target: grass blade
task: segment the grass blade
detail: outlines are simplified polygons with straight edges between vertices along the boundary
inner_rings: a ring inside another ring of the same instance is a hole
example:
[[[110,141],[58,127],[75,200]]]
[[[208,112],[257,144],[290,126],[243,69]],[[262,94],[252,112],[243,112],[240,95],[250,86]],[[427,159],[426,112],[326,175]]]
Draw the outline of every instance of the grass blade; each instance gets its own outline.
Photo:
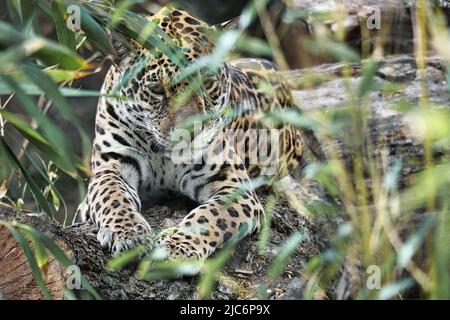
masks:
[[[275,279],[280,276],[288,262],[290,258],[294,253],[296,249],[300,244],[303,240],[303,236],[298,232],[291,235],[286,241],[284,245],[281,248],[278,254],[274,260],[269,268],[268,274],[271,279]]]
[[[36,260],[31,249],[27,240],[12,226],[10,224],[0,220],[0,224],[6,227],[14,237],[19,244],[22,248],[25,255],[30,265],[32,273],[35,279],[39,286],[44,297],[49,300],[53,299],[48,290],[39,268]]]
[[[17,158],[7,144],[3,137],[0,137],[0,143],[1,147],[5,152],[5,154],[9,157],[10,161],[16,165],[19,169],[25,180],[29,186],[37,202],[44,212],[45,212],[51,217],[53,217],[53,211],[40,190],[39,186],[36,183],[32,177]]]

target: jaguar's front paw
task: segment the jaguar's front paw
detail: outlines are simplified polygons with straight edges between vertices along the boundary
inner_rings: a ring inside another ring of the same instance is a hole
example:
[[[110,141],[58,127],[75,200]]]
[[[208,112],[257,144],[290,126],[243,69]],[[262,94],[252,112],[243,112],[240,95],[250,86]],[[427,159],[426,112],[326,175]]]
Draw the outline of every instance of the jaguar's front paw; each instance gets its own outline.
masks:
[[[176,228],[170,228],[165,230],[160,234],[158,236],[156,240],[152,257],[153,260],[162,262],[163,267],[167,262],[170,266],[174,267],[172,277],[179,278],[186,276],[194,276],[200,274],[204,271],[206,256],[204,251],[197,247],[195,243],[188,241],[192,240],[192,236],[188,236],[188,238],[183,237],[183,233],[178,234]],[[170,263],[176,261],[180,263],[180,264],[171,265]]]
[[[97,240],[100,242],[101,246],[108,248],[113,256],[115,256],[140,244],[151,244],[151,228],[145,219],[141,215],[136,213],[137,214],[131,214],[127,217],[113,218],[111,222],[100,227],[97,236]]]
[[[179,232],[175,226],[174,228],[170,228],[163,231],[159,234],[155,242],[155,248],[158,248],[161,252],[161,258],[169,260],[189,259],[202,260],[207,257],[207,252],[200,247],[200,239],[195,236],[191,235],[187,235],[183,232]]]

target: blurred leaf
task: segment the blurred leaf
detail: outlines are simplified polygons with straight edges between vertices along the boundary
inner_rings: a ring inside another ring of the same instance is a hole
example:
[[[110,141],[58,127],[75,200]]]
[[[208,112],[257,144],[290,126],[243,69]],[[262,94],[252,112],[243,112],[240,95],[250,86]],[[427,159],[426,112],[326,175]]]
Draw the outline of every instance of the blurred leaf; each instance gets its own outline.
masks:
[[[51,189],[51,193],[57,198],[55,206],[57,206],[58,207],[54,210],[58,210],[60,206],[61,201],[63,205],[66,209],[67,207],[63,197],[60,193],[55,187],[53,181],[51,181],[47,172],[47,168],[43,167],[43,165],[40,160],[36,160],[37,157],[35,153],[33,153],[33,157],[27,149],[22,149],[24,153],[24,154],[33,167],[33,168],[45,181]],[[65,223],[62,225],[66,225]],[[44,192],[43,195],[45,196]],[[17,140],[16,141],[18,144]]]
[[[61,202],[58,195],[56,193],[53,188],[49,190],[51,191],[50,192],[55,211],[58,211],[61,205]]]
[[[158,261],[153,261],[150,259],[144,259],[139,265],[138,270],[138,274],[139,278],[148,281],[155,281],[167,279],[176,279],[185,276],[194,276],[200,269],[204,262],[197,260],[192,259],[180,260]]]
[[[437,164],[424,170],[416,175],[414,183],[408,188],[401,193],[401,200],[402,206],[401,208],[402,212],[406,212],[422,206],[427,202],[430,197],[436,195],[436,193],[444,199],[450,198],[450,188],[448,188],[448,182],[450,178],[450,163],[446,162],[447,163]]]
[[[67,27],[66,22],[64,18],[65,14],[65,7],[63,4],[56,1],[51,2],[51,8],[52,16],[54,23],[57,35],[59,42],[75,52],[76,50],[76,45],[75,36],[74,32]]]
[[[447,77],[445,78],[450,79],[450,63],[448,63],[447,66]],[[449,93],[450,91],[450,81],[447,81],[447,86]]]
[[[17,169],[11,161],[7,154],[7,150],[4,150],[3,144],[0,144],[0,183],[3,187],[7,189],[9,180],[12,174],[13,174],[13,170]]]
[[[27,25],[34,15],[36,6],[36,0],[7,0],[9,5],[11,9],[15,10],[16,13],[22,25]]]
[[[403,157],[400,157],[400,158],[396,160],[394,164],[388,171],[385,175],[383,179],[383,185],[386,190],[391,190],[396,188],[398,183],[399,175],[400,175],[403,163]]]
[[[111,19],[109,23],[109,28],[113,28],[119,24],[119,23],[122,18],[122,17],[129,8],[136,4],[140,4],[144,2],[143,0],[124,0],[117,3],[117,4],[115,8],[113,8],[113,12],[111,16]]]
[[[4,222],[0,220],[0,224],[6,227],[14,237],[21,246],[29,264],[30,264],[32,273],[35,279],[38,284],[45,299],[51,300],[53,299],[48,290],[45,283],[40,271],[38,264],[32,251],[27,240],[12,226],[8,223]]]
[[[273,125],[281,124],[288,125],[292,125],[297,128],[304,129],[318,129],[322,127],[320,123],[309,117],[304,113],[297,109],[293,109],[289,110],[276,110],[265,113],[262,122]]]
[[[145,48],[154,54],[158,55],[156,49],[167,56],[174,63],[183,69],[187,63],[184,53],[162,29],[154,22],[146,19],[140,15],[129,11],[125,11],[117,28],[121,32],[135,40]],[[110,19],[110,15],[105,15],[105,17]]]
[[[35,182],[32,177],[19,161],[6,143],[3,137],[0,137],[0,142],[1,148],[9,158],[11,162],[15,164],[19,169],[24,178],[31,190],[37,202],[42,209],[51,217],[53,216],[53,212],[51,208],[40,190],[39,186]]]
[[[106,32],[94,18],[90,14],[88,10],[84,7],[80,5],[81,21],[81,27],[90,43],[101,52],[104,56],[108,56],[114,52],[109,37]]]
[[[298,232],[296,232],[289,236],[289,237],[283,245],[276,256],[274,260],[271,264],[269,268],[268,275],[271,279],[275,279],[279,277],[288,263],[290,258],[294,253],[297,248],[303,240],[303,236]]]
[[[129,250],[128,250],[124,252],[119,255],[112,258],[108,260],[106,268],[111,271],[116,271],[121,269],[127,265],[134,261],[140,256],[145,253],[146,253],[147,249],[143,246],[137,246]]]
[[[315,54],[319,56],[324,57],[331,56],[337,61],[349,63],[354,62],[360,62],[360,55],[353,49],[347,45],[343,43],[339,43],[328,39],[322,39],[318,40],[309,40],[305,42],[305,48]]]
[[[392,283],[383,286],[379,293],[378,298],[378,300],[387,300],[395,297],[402,293],[404,291],[411,287],[414,283],[413,279],[409,278],[408,278]]]
[[[59,167],[73,177],[77,176],[76,167],[76,158],[67,141],[63,132],[43,114],[39,108],[35,103],[19,86],[9,75],[0,75],[0,79],[4,80],[10,88],[16,92],[16,97],[26,112],[36,120],[48,141],[55,146],[55,150],[57,150],[59,156],[56,163],[57,163]]]
[[[105,95],[100,92],[101,91],[93,90],[80,89],[64,87],[59,89],[61,95],[67,97],[96,97],[105,96],[117,98],[122,98],[115,95]],[[33,83],[20,83],[18,85],[25,94],[29,96],[39,96],[45,94],[45,92],[41,90],[38,86]],[[15,91],[9,87],[9,85],[0,79],[0,95],[5,95],[11,94]]]
[[[65,47],[58,45],[53,42],[39,38],[35,38],[27,41],[28,42],[32,42],[36,45],[41,47],[36,53],[36,57],[44,61],[48,65],[57,65],[63,68],[72,69],[72,70],[79,69],[85,69],[89,67],[88,63],[83,59]]]
[[[16,30],[8,24],[0,20],[0,46],[9,47],[17,45],[16,51],[17,50],[22,53],[23,56],[33,56],[41,60],[49,65],[58,65],[63,68],[72,69],[79,69],[88,68],[89,66],[85,60],[69,49],[54,42],[37,36],[29,37]],[[4,68],[1,65],[0,68]]]
[[[423,109],[419,110],[416,108],[411,112],[407,114],[405,118],[409,121],[410,127],[415,128],[417,137],[423,138],[427,134],[429,138],[435,141],[436,140],[448,138],[450,135],[450,113],[447,107],[445,106],[440,108],[439,107]]]
[[[364,65],[361,78],[356,89],[356,94],[359,99],[362,99],[371,89],[374,84],[375,83],[374,78],[378,70],[380,65],[380,61],[376,60],[373,60],[368,62]]]
[[[32,242],[33,242],[34,252],[36,259],[37,264],[40,270],[43,270],[48,263],[49,261],[49,257],[46,250],[42,245],[38,239],[31,233],[27,232],[25,232],[29,237]]]
[[[233,236],[227,243],[227,245],[216,254],[215,257],[206,261],[203,274],[201,276],[198,284],[200,297],[203,299],[209,298],[219,275],[220,270],[222,270],[224,266],[229,260],[232,253],[235,247],[237,238]]]
[[[93,74],[89,71],[70,70],[58,69],[51,69],[43,71],[47,74],[48,74],[55,83],[59,83],[65,81],[71,81],[82,78],[84,77]],[[59,88],[60,91],[63,88]]]
[[[332,195],[339,195],[340,190],[335,181],[333,176],[337,175],[339,166],[336,161],[330,161],[322,164],[314,163],[307,165],[304,169],[305,176],[309,177],[309,178],[317,180],[321,185],[325,187],[328,192]]]
[[[58,152],[41,134],[32,128],[25,122],[13,114],[6,111],[0,111],[0,114],[12,124],[19,132],[37,148],[51,159],[55,161],[59,161],[59,157]]]
[[[249,54],[250,54],[258,56],[272,56],[272,48],[265,42],[264,41],[257,38],[248,36],[246,35],[241,35],[236,43],[236,50]]]
[[[439,215],[433,240],[433,249],[434,249],[432,257],[435,262],[435,289],[432,295],[432,298],[437,299],[443,299],[450,300],[450,246],[447,244],[450,244],[450,218],[449,201],[447,201]]]
[[[72,110],[72,108],[61,94],[58,87],[54,83],[50,77],[46,74],[40,70],[40,68],[35,65],[29,63],[22,66],[22,68],[29,78],[40,87],[43,92],[45,92],[46,97],[53,102],[53,103],[59,110],[64,118],[69,121],[77,128],[81,138],[82,146],[83,150],[83,154],[88,154],[91,148],[91,143],[90,139],[87,135],[82,126],[78,118]]]
[[[436,215],[427,214],[424,218],[423,221],[417,231],[414,232],[409,238],[400,248],[398,252],[397,263],[399,267],[405,268],[412,258],[424,240],[430,229],[436,221]]]
[[[266,203],[266,207],[264,211],[265,213],[262,220],[262,226],[259,237],[258,248],[259,253],[262,254],[268,243],[271,232],[271,220],[272,222],[273,209],[276,203],[276,198],[272,195],[267,199]]]
[[[4,52],[0,52],[0,72],[7,72],[10,70],[9,69],[13,68],[15,64],[19,62],[24,58],[25,58],[27,54],[23,46],[19,46],[17,47],[13,47],[3,51]]]
[[[269,291],[268,285],[265,283],[260,283],[259,285],[258,283],[257,289],[258,297],[263,300],[265,300],[269,299],[269,294],[268,289]]]
[[[25,36],[20,32],[15,29],[10,25],[5,22],[1,21],[0,22],[0,45],[7,47],[10,46],[18,44],[25,40]]]
[[[336,216],[341,210],[341,208],[335,203],[331,203],[320,201],[311,201],[313,202],[307,204],[307,208],[312,214],[326,216]]]
[[[1,178],[1,176],[0,177],[0,201],[7,193],[8,189],[9,179],[5,178]],[[0,150],[1,152],[1,148],[0,146]],[[3,170],[1,167],[0,169]],[[1,161],[1,157],[0,159]],[[1,171],[0,173],[1,174]]]

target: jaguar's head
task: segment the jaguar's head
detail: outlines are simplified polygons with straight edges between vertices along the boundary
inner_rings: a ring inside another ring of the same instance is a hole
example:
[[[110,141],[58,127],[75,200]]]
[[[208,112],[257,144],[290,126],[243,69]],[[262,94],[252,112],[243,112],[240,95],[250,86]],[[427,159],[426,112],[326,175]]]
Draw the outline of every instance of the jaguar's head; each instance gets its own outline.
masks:
[[[192,130],[194,122],[197,128],[201,122],[204,130],[192,132],[190,137],[199,141],[206,141],[214,136],[224,120],[222,114],[227,107],[229,102],[231,83],[228,66],[223,61],[212,63],[212,56],[215,52],[214,37],[217,33],[218,27],[208,25],[184,11],[171,8],[165,8],[146,19],[159,27],[151,31],[153,35],[157,35],[159,42],[152,50],[147,50],[134,41],[126,41],[117,34],[112,35],[118,58],[113,70],[110,86],[106,85],[106,90],[116,90],[128,99],[122,100],[123,110],[132,116],[137,128],[148,132],[160,150],[169,150],[180,138],[180,131],[185,137],[187,130]]]

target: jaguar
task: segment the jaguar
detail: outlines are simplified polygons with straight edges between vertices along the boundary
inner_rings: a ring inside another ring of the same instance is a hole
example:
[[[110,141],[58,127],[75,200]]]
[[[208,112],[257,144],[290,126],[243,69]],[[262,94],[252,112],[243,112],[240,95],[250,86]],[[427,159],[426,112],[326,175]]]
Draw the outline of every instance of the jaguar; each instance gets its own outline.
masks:
[[[236,21],[210,26],[189,13],[175,8],[166,7],[147,18],[160,32],[161,45],[149,50],[137,42],[113,31],[111,36],[117,55],[105,78],[97,108],[91,165],[91,176],[86,195],[77,210],[78,219],[96,224],[98,241],[114,255],[118,254],[140,243],[151,243],[152,247],[162,249],[168,259],[205,259],[232,239],[238,240],[259,230],[265,215],[263,206],[257,196],[255,179],[281,177],[303,164],[305,149],[313,136],[310,130],[299,130],[286,121],[271,121],[268,115],[275,114],[280,110],[302,112],[294,103],[289,89],[273,62],[247,58],[223,59],[217,64],[217,56],[223,55],[224,38],[219,36],[220,32],[239,32]],[[169,192],[177,192],[192,199],[198,205],[177,224],[156,234],[141,213],[142,202],[148,197]],[[248,142],[264,130],[277,133],[277,143],[268,142],[266,147],[267,161],[261,161],[260,142]],[[192,151],[190,161],[177,156],[181,138],[186,136],[191,139],[186,149]],[[188,129],[195,119],[201,122],[203,128],[197,132]]]

